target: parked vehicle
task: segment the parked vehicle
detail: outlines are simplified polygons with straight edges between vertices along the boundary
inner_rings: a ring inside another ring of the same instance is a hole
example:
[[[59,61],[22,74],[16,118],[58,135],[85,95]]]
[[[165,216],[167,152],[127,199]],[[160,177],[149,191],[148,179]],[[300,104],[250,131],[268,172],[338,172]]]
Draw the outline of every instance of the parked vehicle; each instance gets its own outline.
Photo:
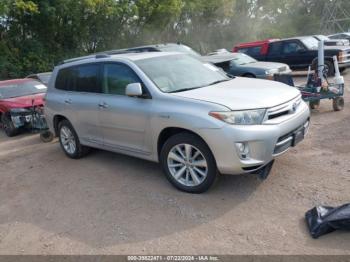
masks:
[[[345,39],[330,39],[329,37],[322,35],[313,35],[314,38],[319,41],[324,41],[324,45],[329,46],[349,46],[349,40]]]
[[[314,37],[296,37],[295,38],[291,38],[279,40],[266,40],[258,42],[244,43],[237,45],[233,48],[233,52],[242,52],[247,54],[260,61],[271,61],[285,63],[289,65],[292,70],[303,70],[307,69],[309,65],[317,66],[318,42]],[[329,75],[334,75],[333,55],[337,55],[340,69],[344,69],[350,66],[350,46],[326,46],[324,50],[325,54],[325,65],[328,69]]]
[[[259,62],[250,57],[248,62],[248,55],[245,59],[242,54],[236,54],[235,57],[225,49],[220,49],[205,56],[202,56],[190,47],[180,44],[168,43],[170,44],[160,44],[132,48],[107,51],[105,52],[109,54],[114,54],[132,52],[161,52],[174,51],[188,54],[202,61],[214,64],[220,67],[228,73],[234,76],[242,76],[246,77],[268,79],[273,80],[275,74],[289,74],[291,71],[287,64],[265,62]],[[237,56],[240,56],[239,62]]]
[[[303,139],[308,127],[310,113],[307,105],[302,101],[300,92],[295,88],[277,82],[236,77],[232,79],[215,66],[181,53],[155,52],[130,53],[82,58],[55,67],[47,92],[45,113],[50,129],[58,136],[62,149],[69,158],[79,158],[85,155],[91,147],[122,153],[160,163],[169,181],[177,188],[187,192],[198,193],[206,191],[214,182],[218,173],[229,174],[255,173],[262,177],[266,177],[270,171],[275,157],[283,153]]]
[[[15,136],[23,128],[30,128],[33,124],[33,110],[38,111],[42,117],[43,115],[42,109],[44,102],[43,100],[47,87],[40,82],[30,79],[16,79],[14,80],[0,81],[0,114],[2,127],[8,137]],[[38,125],[41,123],[34,123]]]
[[[46,73],[42,73],[32,74],[25,77],[28,78],[29,78],[37,80],[41,82],[47,86],[51,76],[52,72],[44,72]]]
[[[334,34],[327,36],[331,39],[346,39],[350,41],[350,32],[343,32],[345,33],[340,33]]]
[[[287,64],[278,63],[272,62],[260,62],[249,56],[243,53],[220,52],[219,53],[201,57],[203,61],[210,62],[217,66],[221,68],[227,73],[234,76],[240,76],[254,78],[258,78],[265,79],[274,80],[275,75],[280,74],[290,74],[292,72]]]

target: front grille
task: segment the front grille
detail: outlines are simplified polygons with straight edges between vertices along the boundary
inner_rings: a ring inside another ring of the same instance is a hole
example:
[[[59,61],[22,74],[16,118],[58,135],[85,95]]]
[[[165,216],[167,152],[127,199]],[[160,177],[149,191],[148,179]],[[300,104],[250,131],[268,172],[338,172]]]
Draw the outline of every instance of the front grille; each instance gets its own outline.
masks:
[[[278,106],[276,106],[267,110],[267,116],[266,120],[268,121],[269,120],[276,119],[283,116],[295,113],[295,112],[298,108],[300,106],[301,100],[301,96],[298,96],[298,97],[292,100]]]
[[[272,119],[285,115],[287,115],[289,112],[289,110],[285,110],[287,111],[283,111],[279,113],[268,115],[268,118],[269,120]]]

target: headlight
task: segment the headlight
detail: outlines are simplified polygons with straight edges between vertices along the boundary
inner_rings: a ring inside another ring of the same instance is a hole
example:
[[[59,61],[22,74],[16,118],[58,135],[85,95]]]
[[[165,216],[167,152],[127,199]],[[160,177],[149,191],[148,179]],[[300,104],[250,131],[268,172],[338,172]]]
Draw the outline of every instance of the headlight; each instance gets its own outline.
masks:
[[[235,125],[256,125],[261,124],[264,118],[266,111],[266,109],[257,109],[255,110],[236,111],[222,112],[210,112],[209,115],[215,118],[230,124]]]
[[[270,70],[266,70],[265,73],[267,75],[272,75],[278,73],[278,69],[268,69]]]

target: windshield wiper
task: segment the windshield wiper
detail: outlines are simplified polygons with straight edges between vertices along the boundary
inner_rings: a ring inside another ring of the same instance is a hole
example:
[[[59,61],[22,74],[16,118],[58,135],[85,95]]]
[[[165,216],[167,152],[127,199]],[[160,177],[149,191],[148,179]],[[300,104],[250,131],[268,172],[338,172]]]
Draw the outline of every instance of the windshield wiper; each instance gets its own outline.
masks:
[[[187,91],[200,88],[213,85],[223,82],[231,80],[232,79],[223,79],[221,80],[215,81],[211,83],[204,85],[195,87],[187,88],[180,89],[168,92],[169,93],[173,93]]]
[[[204,86],[200,86],[198,87],[186,88],[175,90],[168,92],[169,93],[173,93],[187,91],[203,87]]]

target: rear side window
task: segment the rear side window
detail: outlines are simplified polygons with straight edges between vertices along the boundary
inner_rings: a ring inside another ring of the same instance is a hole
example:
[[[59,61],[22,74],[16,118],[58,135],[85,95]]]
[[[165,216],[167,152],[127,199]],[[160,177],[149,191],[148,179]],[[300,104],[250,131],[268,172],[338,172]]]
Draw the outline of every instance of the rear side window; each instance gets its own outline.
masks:
[[[125,90],[127,85],[131,83],[141,83],[141,81],[134,71],[129,67],[128,66],[123,64],[112,63],[110,64],[105,64],[104,66],[103,81],[103,93],[109,94],[124,95],[125,95]]]
[[[270,43],[269,48],[269,55],[277,55],[281,53],[281,50],[282,42],[278,42],[274,43]]]
[[[243,53],[250,55],[251,56],[253,56],[260,55],[262,47],[263,46],[254,46],[256,47],[251,47],[241,48],[237,51]]]
[[[82,92],[101,93],[101,85],[99,79],[100,69],[100,65],[96,64],[91,64],[87,65],[76,66],[62,69],[58,72],[55,85],[57,89],[65,90],[70,91]]]

